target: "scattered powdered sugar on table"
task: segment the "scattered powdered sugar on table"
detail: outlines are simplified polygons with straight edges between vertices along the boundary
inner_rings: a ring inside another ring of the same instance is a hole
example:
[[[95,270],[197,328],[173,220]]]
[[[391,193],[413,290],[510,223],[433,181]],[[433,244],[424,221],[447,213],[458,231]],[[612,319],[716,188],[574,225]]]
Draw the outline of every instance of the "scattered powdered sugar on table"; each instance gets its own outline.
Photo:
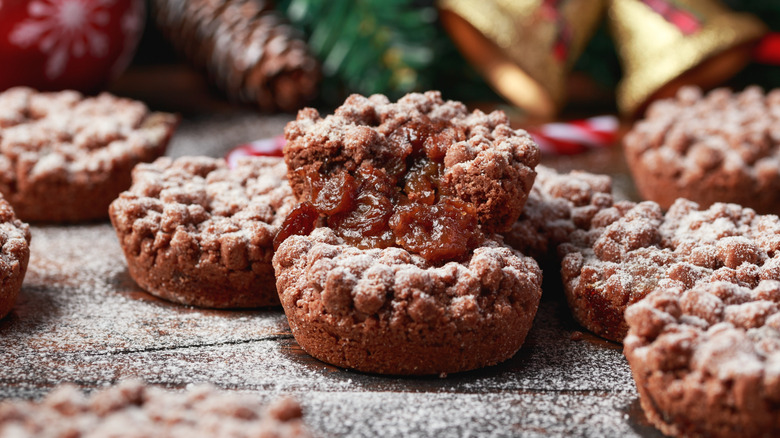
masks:
[[[609,398],[597,395],[577,394],[460,394],[456,397],[447,393],[349,392],[329,392],[325,393],[310,393],[301,398],[307,424],[314,430],[326,431],[331,436],[347,436],[370,437],[374,436],[493,437],[523,436],[532,437],[567,436],[639,436],[633,426],[615,411],[630,403],[630,397],[624,396]],[[659,436],[651,432],[648,436]],[[317,415],[318,411],[328,414]]]
[[[141,291],[129,277],[114,231],[108,224],[67,227],[34,227],[30,266],[20,299],[10,316],[0,321],[0,399],[13,398],[35,399],[43,396],[59,383],[72,382],[89,392],[133,377],[174,389],[183,389],[193,383],[211,383],[221,388],[253,394],[266,402],[283,395],[293,395],[304,407],[304,419],[317,436],[562,436],[661,436],[646,426],[640,410],[635,407],[636,394],[630,372],[619,346],[586,334],[581,341],[572,340],[572,332],[581,329],[573,323],[556,290],[547,292],[526,343],[515,357],[495,367],[438,378],[401,378],[371,375],[341,370],[313,359],[300,349],[290,333],[281,309],[233,312],[198,309],[163,302]]]
[[[273,336],[288,329],[282,314],[275,311],[245,312],[230,312],[191,308],[168,303],[145,294],[130,278],[117,239],[109,224],[63,227],[33,227],[30,264],[17,305],[0,325],[3,335],[0,339],[0,348],[24,342],[30,351],[64,353],[109,353],[242,341]]]

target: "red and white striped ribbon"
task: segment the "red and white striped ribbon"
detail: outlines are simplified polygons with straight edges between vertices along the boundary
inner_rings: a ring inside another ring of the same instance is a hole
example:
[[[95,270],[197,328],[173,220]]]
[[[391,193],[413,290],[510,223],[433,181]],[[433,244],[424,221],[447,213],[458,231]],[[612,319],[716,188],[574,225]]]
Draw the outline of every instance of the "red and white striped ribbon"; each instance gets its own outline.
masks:
[[[574,154],[583,152],[590,149],[609,147],[616,141],[619,127],[619,120],[616,116],[606,115],[580,120],[544,124],[540,127],[528,129],[528,131],[539,146],[543,153],[554,154]]]

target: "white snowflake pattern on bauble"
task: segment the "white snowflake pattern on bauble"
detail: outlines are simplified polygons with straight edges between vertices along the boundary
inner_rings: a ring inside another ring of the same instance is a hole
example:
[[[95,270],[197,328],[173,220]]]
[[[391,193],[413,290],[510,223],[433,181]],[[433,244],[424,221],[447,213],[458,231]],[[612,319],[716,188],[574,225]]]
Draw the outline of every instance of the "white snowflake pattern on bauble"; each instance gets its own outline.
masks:
[[[29,18],[18,24],[10,34],[10,42],[23,48],[36,47],[47,56],[45,71],[47,78],[56,79],[62,75],[71,56],[80,58],[89,52],[92,56],[100,58],[108,55],[109,38],[103,29],[107,26],[110,20],[110,13],[104,9],[114,4],[117,0],[32,0],[28,6]]]

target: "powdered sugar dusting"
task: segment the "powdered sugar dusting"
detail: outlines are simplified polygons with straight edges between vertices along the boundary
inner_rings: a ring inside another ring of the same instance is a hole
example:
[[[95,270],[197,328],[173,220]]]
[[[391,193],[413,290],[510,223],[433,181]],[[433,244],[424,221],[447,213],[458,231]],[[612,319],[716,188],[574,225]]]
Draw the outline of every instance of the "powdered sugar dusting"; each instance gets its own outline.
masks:
[[[112,168],[121,155],[145,156],[144,149],[158,149],[161,141],[167,141],[171,126],[148,127],[150,115],[148,108],[141,102],[118,98],[105,93],[93,98],[84,96],[74,91],[65,91],[57,93],[37,93],[30,88],[16,87],[1,94],[0,101],[7,108],[0,113],[0,125],[3,129],[2,144],[5,158],[24,171],[30,171],[31,180],[55,171],[70,172],[81,172],[87,170],[97,162],[104,169]],[[165,125],[174,125],[174,116],[166,116]],[[43,159],[42,163],[35,164],[36,159]],[[106,154],[109,150],[120,154]]]
[[[296,203],[285,177],[287,170],[282,158],[262,157],[248,157],[239,161],[237,167],[230,169],[224,160],[200,156],[188,156],[173,160],[165,156],[150,164],[140,164],[133,169],[133,185],[110,204],[109,213],[127,260],[131,277],[153,295],[179,303],[215,308],[248,308],[278,304],[271,258],[273,254],[273,241],[285,217]]]
[[[780,281],[764,280],[752,289],[724,281],[700,284],[689,290],[678,288],[656,290],[625,312],[630,329],[625,341],[625,350],[642,397],[642,405],[652,422],[669,434],[692,436],[776,436],[779,430],[777,401],[780,397],[780,384],[776,364],[780,362]]]
[[[693,200],[705,206],[718,202],[738,203],[764,213],[778,213],[777,183],[779,178],[778,163],[779,156],[777,123],[780,93],[773,91],[765,94],[761,88],[754,85],[736,94],[726,88],[720,88],[703,95],[698,87],[682,87],[675,98],[659,100],[648,108],[646,119],[636,123],[624,140],[626,158],[632,169],[636,183],[644,198],[657,202],[666,209],[679,197]]]
[[[578,319],[589,329],[609,339],[621,341],[628,329],[622,316],[626,306],[635,303],[656,288],[680,287],[686,289],[716,281],[723,281],[753,288],[763,279],[780,279],[780,220],[774,215],[757,215],[754,210],[734,204],[717,203],[702,211],[696,203],[680,198],[664,216],[658,204],[649,201],[636,204],[623,201],[594,215],[590,230],[576,230],[571,237],[572,244],[563,245],[564,258],[562,271],[570,303]]]
[[[33,227],[30,265],[17,305],[0,327],[5,328],[0,343],[0,350],[21,341],[37,352],[103,353],[108,354],[153,348],[157,349],[188,344],[231,342],[272,335],[287,330],[284,318],[276,312],[251,313],[198,310],[166,303],[143,292],[130,278],[113,229],[107,224],[67,227]]]
[[[307,438],[312,436],[301,421],[301,407],[293,400],[285,397],[264,408],[255,397],[218,391],[208,385],[193,385],[184,393],[175,393],[148,386],[137,380],[130,380],[85,397],[74,384],[60,386],[39,402],[0,403],[0,436],[59,436],[63,437],[100,436],[123,437],[206,438],[211,437],[244,438],[262,436],[272,436],[280,438]]]
[[[119,193],[130,185],[130,171],[135,164],[152,160],[162,155],[178,120],[173,114],[150,113],[145,104],[104,93],[96,97],[86,97],[75,91],[40,93],[25,87],[15,87],[0,94],[0,139],[0,171],[0,191],[14,207],[16,213],[22,220],[61,223],[105,219],[108,205]]]
[[[107,223],[74,227],[33,227],[32,254],[28,275],[19,302],[8,318],[0,320],[0,348],[2,352],[0,398],[39,398],[61,382],[72,382],[89,391],[132,377],[167,387],[182,389],[190,384],[210,382],[221,388],[252,394],[266,402],[288,393],[303,404],[305,423],[319,436],[517,436],[589,435],[594,436],[648,436],[640,415],[633,406],[636,394],[628,367],[619,346],[588,335],[582,341],[571,341],[571,331],[577,329],[562,303],[543,300],[534,325],[520,353],[500,366],[441,378],[402,378],[377,376],[344,371],[315,360],[303,352],[291,336],[281,310],[268,310],[233,312],[196,309],[163,302],[141,291],[129,278],[114,231]]]
[[[467,436],[503,437],[516,436],[540,437],[557,436],[637,436],[622,415],[614,415],[615,411],[621,409],[630,402],[630,397],[621,396],[606,398],[598,394],[460,394],[456,400],[451,393],[338,393],[313,393],[309,403],[303,403],[308,412],[318,409],[328,412],[339,421],[327,422],[327,430],[332,431],[334,436],[356,436],[360,437],[381,436],[395,437],[412,436],[458,437]],[[323,425],[315,418],[307,417],[307,423],[315,430]],[[575,412],[571,411],[573,406],[585,407]]]

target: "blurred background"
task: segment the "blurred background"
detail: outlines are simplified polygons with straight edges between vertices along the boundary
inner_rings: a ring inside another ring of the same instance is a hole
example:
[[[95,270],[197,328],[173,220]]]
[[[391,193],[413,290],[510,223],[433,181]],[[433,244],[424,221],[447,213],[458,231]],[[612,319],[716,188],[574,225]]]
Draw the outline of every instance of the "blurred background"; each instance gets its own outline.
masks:
[[[503,108],[516,120],[530,123],[607,113],[620,115],[627,120],[638,116],[651,100],[670,95],[682,84],[696,84],[708,88],[725,85],[739,89],[751,83],[774,89],[780,82],[780,27],[780,0],[497,0],[473,1],[439,0],[0,0],[0,89],[23,83],[41,89],[74,88],[93,93],[105,88],[145,100],[153,107],[188,113],[211,109],[252,108],[262,113],[290,113],[307,104],[328,111],[351,93],[383,93],[395,99],[411,91],[440,89],[446,98],[461,100],[474,107]]]

